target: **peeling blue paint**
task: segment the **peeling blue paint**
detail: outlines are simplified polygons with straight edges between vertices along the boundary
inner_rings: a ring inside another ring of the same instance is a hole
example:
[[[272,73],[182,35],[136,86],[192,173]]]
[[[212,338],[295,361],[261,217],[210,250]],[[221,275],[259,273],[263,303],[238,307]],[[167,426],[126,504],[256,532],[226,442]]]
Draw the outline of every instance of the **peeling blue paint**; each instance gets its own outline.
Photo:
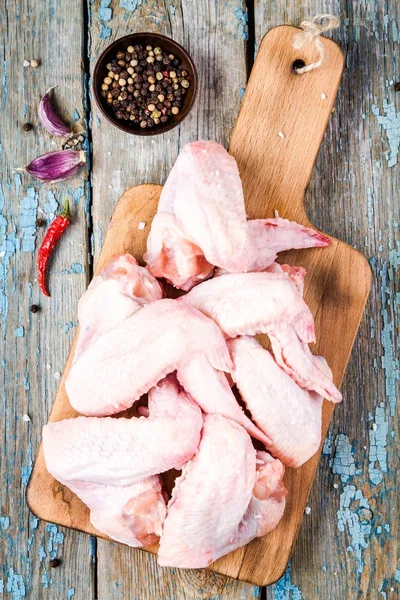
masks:
[[[53,583],[53,579],[48,577],[48,573],[47,569],[45,569],[42,575],[42,577],[41,579],[44,589],[48,589],[51,584]]]
[[[7,104],[8,88],[7,69],[7,65],[6,60],[3,60],[3,106],[5,109]]]
[[[18,338],[23,338],[24,336],[24,327],[22,326],[20,326],[16,328],[15,333],[15,337]]]
[[[360,575],[363,571],[364,567],[362,556],[362,551],[368,547],[368,539],[372,529],[371,523],[365,520],[361,520],[357,511],[361,508],[365,508],[371,510],[368,500],[364,496],[362,490],[357,489],[355,485],[346,484],[340,497],[340,507],[337,512],[338,524],[338,528],[341,533],[345,532],[351,537],[352,546],[357,562],[357,570]]]
[[[387,450],[386,450],[389,425],[386,415],[385,406],[382,402],[375,410],[375,421],[372,428],[369,431],[369,476],[371,481],[375,486],[381,483],[383,479],[383,473],[388,473],[387,456]]]
[[[285,572],[285,573],[277,583],[272,586],[273,600],[301,600],[303,597],[302,593],[298,586],[292,583],[291,578],[291,566],[290,562]]]
[[[18,198],[20,190],[22,184],[21,181],[21,177],[20,173],[15,173],[14,175],[14,179],[16,191],[17,198]]]
[[[71,320],[64,325],[64,332],[67,334],[72,328],[77,326],[77,323],[73,323]]]
[[[242,88],[241,87],[239,92],[240,96],[240,100],[241,99],[244,97],[246,89],[247,88],[243,87]]]
[[[176,9],[174,5],[172,4],[170,4],[169,11],[170,9],[170,13],[173,17],[175,15],[176,11]]]
[[[35,248],[36,230],[36,223],[38,203],[38,195],[34,187],[29,187],[27,190],[27,195],[21,200],[22,212],[20,216],[19,221],[22,233],[22,252],[34,252]]]
[[[125,9],[126,11],[133,12],[135,11],[137,7],[142,5],[142,0],[119,0],[119,5],[120,7]]]
[[[100,38],[103,39],[107,39],[111,36],[112,30],[108,27],[102,23],[101,22]]]
[[[80,185],[75,191],[71,192],[72,196],[74,200],[75,205],[79,205],[78,204],[81,198],[85,196],[85,184]]]
[[[10,568],[8,572],[7,582],[6,585],[6,589],[7,593],[11,594],[12,600],[21,600],[26,594],[26,590],[25,583],[23,579],[22,575],[15,572],[13,568]]]
[[[8,516],[0,516],[0,530],[5,531],[9,529],[10,525],[10,517]]]
[[[21,481],[22,485],[26,485],[28,483],[32,470],[33,466],[33,462],[34,461],[30,460],[28,465],[24,466],[21,467]]]
[[[49,223],[54,219],[59,206],[59,204],[54,195],[53,191],[49,190],[48,189],[47,195],[47,199],[44,205],[44,209],[46,216],[47,222]]]
[[[64,540],[64,534],[58,529],[57,525],[48,523],[46,526],[46,532],[50,533],[49,539],[47,543],[47,551],[51,558],[55,558],[59,549],[59,546],[63,544]]]
[[[372,112],[377,118],[379,124],[386,132],[390,150],[386,157],[389,167],[392,167],[396,165],[398,161],[398,155],[400,144],[400,112],[396,112],[395,103],[389,103],[386,98],[383,103],[383,115],[380,114],[380,109],[376,105],[372,105]]]
[[[330,456],[332,452],[333,446],[333,435],[331,431],[328,431],[327,437],[325,439],[322,452],[324,454],[322,455],[326,455]]]
[[[356,474],[360,473],[362,471],[356,471],[356,467],[350,443],[348,438],[345,434],[339,433],[334,440],[334,447],[335,449],[333,459],[331,460],[332,472],[339,475],[342,483],[346,483],[352,477]]]
[[[103,243],[103,237],[102,230],[100,225],[98,225],[97,242],[98,249],[98,253],[100,253],[102,251]]]
[[[400,582],[400,568],[397,568],[395,574],[395,579],[399,584]]]
[[[75,588],[70,588],[67,592],[67,596],[68,600],[70,600],[75,594]]]
[[[30,389],[29,375],[27,372],[24,379],[24,389],[27,391],[31,390]]]
[[[100,6],[98,10],[98,15],[100,20],[106,22],[110,21],[112,17],[112,9],[107,7]]]
[[[60,273],[65,274],[81,274],[85,272],[85,268],[82,264],[78,263],[72,263],[71,268],[69,269],[65,269]]]
[[[73,122],[77,122],[80,118],[80,115],[77,109],[75,107],[73,114],[73,119],[72,117]]]
[[[236,10],[235,14],[239,22],[239,32],[242,38],[247,41],[249,36],[248,35],[248,13],[247,8],[243,9],[244,8],[240,7]]]

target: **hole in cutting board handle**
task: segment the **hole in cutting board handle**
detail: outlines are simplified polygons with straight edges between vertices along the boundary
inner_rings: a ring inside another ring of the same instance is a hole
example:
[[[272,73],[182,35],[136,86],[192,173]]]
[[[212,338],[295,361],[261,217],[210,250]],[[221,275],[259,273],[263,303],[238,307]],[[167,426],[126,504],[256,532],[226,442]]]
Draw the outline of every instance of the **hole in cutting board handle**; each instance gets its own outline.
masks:
[[[296,59],[292,64],[292,70],[295,74],[298,70],[303,68],[307,65],[306,64],[303,59]]]

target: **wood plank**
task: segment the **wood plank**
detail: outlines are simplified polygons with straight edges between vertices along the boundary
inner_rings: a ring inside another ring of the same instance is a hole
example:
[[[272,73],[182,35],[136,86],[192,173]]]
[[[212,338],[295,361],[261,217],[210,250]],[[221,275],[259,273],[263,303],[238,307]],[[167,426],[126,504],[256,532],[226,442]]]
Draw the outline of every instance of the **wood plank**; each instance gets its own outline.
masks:
[[[165,135],[152,138],[141,138],[123,134],[104,121],[93,104],[93,147],[95,158],[93,169],[93,228],[95,244],[95,262],[98,258],[116,200],[128,186],[144,182],[157,183],[164,182],[183,144],[194,139],[215,139],[227,145],[240,103],[240,91],[246,86],[245,31],[244,4],[239,0],[230,0],[218,4],[212,0],[199,3],[188,0],[174,0],[170,3],[124,3],[133,10],[112,4],[112,19],[106,22],[100,18],[99,1],[95,1],[91,16],[91,53],[93,62],[108,43],[132,31],[156,31],[172,37],[188,50],[196,64],[200,83],[199,92],[195,107],[182,126]],[[111,598],[125,599],[128,582],[133,592],[142,600],[167,597],[176,600],[209,598],[246,600],[259,595],[258,588],[242,585],[205,572],[177,571],[159,568],[153,556],[99,540],[97,553],[99,600]],[[108,34],[104,27],[110,30],[109,38],[100,37]],[[123,581],[125,585],[115,585]]]
[[[83,43],[82,2],[75,2],[56,9],[52,1],[14,3],[1,0],[0,5],[1,52],[3,57],[0,106],[0,353],[1,359],[0,410],[4,420],[1,428],[2,450],[0,457],[0,590],[4,597],[54,599],[72,597],[86,600],[92,596],[90,544],[89,538],[77,532],[68,532],[54,525],[39,522],[28,510],[25,500],[25,490],[36,452],[58,382],[55,376],[62,370],[75,329],[77,299],[84,289],[87,281],[87,231],[84,210],[87,177],[85,173],[65,184],[43,185],[24,174],[13,174],[12,168],[25,165],[38,155],[60,147],[60,141],[52,139],[38,124],[36,109],[40,97],[51,85],[58,84],[56,93],[62,115],[71,121],[75,108],[79,115],[79,123],[84,114],[83,97],[83,80],[81,66]],[[52,297],[49,301],[39,294],[36,278],[36,253],[45,229],[36,227],[35,220],[46,212],[48,219],[66,196],[72,196],[74,222],[56,252],[51,265],[50,284]],[[23,67],[24,59],[40,58],[41,64],[37,69]],[[49,562],[55,555],[63,561],[59,569],[51,569]],[[33,314],[28,310],[33,303],[40,305],[40,312]],[[21,126],[29,121],[35,127],[26,133]],[[22,418],[24,414],[29,414],[31,421],[26,423]]]
[[[308,182],[325,127],[330,116],[341,74],[343,61],[340,49],[333,42],[323,41],[327,57],[325,66],[303,77],[293,72],[291,66],[297,54],[291,45],[299,30],[291,27],[278,27],[269,32],[262,43],[230,144],[230,151],[237,160],[242,179],[248,214],[256,218],[266,218],[276,210],[284,217],[309,224],[303,208],[303,191]],[[348,245],[333,239],[330,247],[323,250],[289,253],[285,258],[291,264],[301,264],[311,273],[306,281],[305,298],[316,318],[318,336],[316,350],[325,356],[332,369],[335,382],[340,386],[370,286],[370,269],[365,258]],[[319,458],[318,454],[299,469],[287,469],[285,479],[288,490],[288,505],[280,524],[273,532],[213,564],[213,570],[258,584],[274,581],[284,572],[302,517]],[[150,223],[157,207],[160,186],[146,185],[132,188],[121,197],[114,212],[97,268],[97,273],[112,256],[129,251],[140,261],[143,254],[147,232],[139,229],[139,222]],[[92,532],[93,528],[88,521],[88,513],[74,495],[52,479],[47,472],[41,454],[37,462],[29,492],[29,501],[36,514],[79,529]],[[73,355],[72,349],[49,420],[53,421],[73,415],[64,386]],[[333,405],[326,402],[323,412],[323,431],[325,435],[333,410]],[[252,118],[261,105],[266,115],[261,125]],[[301,56],[308,64],[313,59],[313,49],[303,49]],[[286,124],[284,138],[278,135],[282,123]]]
[[[393,0],[386,3],[345,0],[300,2],[296,0],[255,1],[256,43],[273,26],[283,23],[297,24],[307,17],[331,11],[342,18],[341,28],[330,36],[339,42],[346,54],[346,68],[336,104],[306,197],[306,209],[311,221],[317,226],[361,250],[370,259],[374,274],[372,291],[342,388],[344,401],[335,411],[320,465],[308,502],[312,512],[304,517],[290,567],[278,584],[267,589],[267,600],[281,598],[327,598],[334,600],[361,598],[373,600],[379,597],[398,598],[398,583],[395,578],[399,549],[397,483],[398,408],[395,408],[399,377],[397,339],[399,328],[396,294],[398,290],[398,248],[399,240],[397,191],[399,187],[398,147],[393,131],[399,121],[399,101],[390,82],[398,80],[400,5]],[[363,514],[360,499],[361,492],[370,507]],[[381,463],[373,459],[377,448]]]

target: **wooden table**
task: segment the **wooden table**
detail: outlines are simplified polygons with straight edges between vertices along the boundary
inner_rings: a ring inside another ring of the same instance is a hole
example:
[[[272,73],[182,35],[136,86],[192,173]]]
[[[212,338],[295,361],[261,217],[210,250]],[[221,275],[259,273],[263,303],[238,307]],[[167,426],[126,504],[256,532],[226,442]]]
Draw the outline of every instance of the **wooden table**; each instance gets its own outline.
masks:
[[[166,2],[131,0],[55,2],[51,0],[16,2],[1,0],[0,9],[4,63],[0,87],[0,307],[2,450],[0,454],[0,597],[13,599],[138,600],[248,600],[255,598],[291,600],[395,599],[400,597],[400,573],[398,531],[396,394],[399,377],[398,315],[400,250],[399,227],[399,200],[400,92],[395,92],[400,60],[400,4],[395,0],[313,1],[257,0],[246,4],[240,0],[173,0]],[[266,30],[281,23],[298,24],[302,19],[328,10],[342,17],[341,29],[333,34],[345,51],[347,68],[307,197],[308,212],[316,226],[355,246],[369,258],[374,274],[373,288],[343,386],[344,402],[336,409],[319,470],[290,566],[281,581],[265,590],[232,581],[205,571],[182,571],[158,568],[154,556],[38,521],[26,508],[25,491],[37,448],[76,327],[76,303],[89,281],[117,198],[128,186],[144,182],[163,183],[183,143],[200,138],[228,142],[257,46]],[[143,139],[121,133],[104,121],[92,99],[90,76],[98,55],[110,41],[134,30],[157,31],[173,37],[188,49],[198,66],[200,85],[197,105],[183,126],[163,136]],[[63,184],[41,185],[26,175],[13,174],[13,168],[29,163],[35,156],[61,146],[38,125],[36,109],[41,94],[56,83],[61,113],[86,133],[89,160],[88,171]],[[36,252],[45,231],[35,223],[37,218],[51,218],[66,197],[72,198],[74,221],[56,252],[51,267],[51,300],[39,295],[36,278]],[[22,66],[25,58],[42,61],[37,69]],[[61,566],[51,569],[50,559],[61,558]],[[33,123],[33,131],[24,132],[23,123]],[[33,303],[41,307],[35,315],[28,310]]]

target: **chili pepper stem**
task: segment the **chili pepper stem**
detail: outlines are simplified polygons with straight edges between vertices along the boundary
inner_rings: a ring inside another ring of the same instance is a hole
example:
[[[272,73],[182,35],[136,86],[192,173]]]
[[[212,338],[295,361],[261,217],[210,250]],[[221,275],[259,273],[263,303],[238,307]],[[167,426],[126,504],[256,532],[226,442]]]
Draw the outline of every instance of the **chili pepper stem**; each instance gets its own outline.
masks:
[[[65,217],[63,218],[71,219],[71,214],[69,202],[69,199],[67,199],[64,204],[62,211],[59,214],[60,217]]]

